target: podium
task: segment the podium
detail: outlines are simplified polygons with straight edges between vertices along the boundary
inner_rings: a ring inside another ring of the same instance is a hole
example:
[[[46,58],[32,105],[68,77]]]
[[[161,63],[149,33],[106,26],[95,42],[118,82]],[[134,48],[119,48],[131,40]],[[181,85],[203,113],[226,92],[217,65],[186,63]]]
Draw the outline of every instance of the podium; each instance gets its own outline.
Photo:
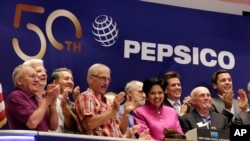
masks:
[[[83,135],[77,134],[63,133],[59,133],[45,132],[39,131],[21,130],[0,130],[0,141],[138,141],[135,139],[120,138],[110,137],[99,136]]]
[[[226,141],[230,141],[230,139],[229,130],[213,130],[202,128],[195,128],[189,131],[184,135],[186,135],[186,139],[188,140],[199,141],[217,141],[221,140]]]

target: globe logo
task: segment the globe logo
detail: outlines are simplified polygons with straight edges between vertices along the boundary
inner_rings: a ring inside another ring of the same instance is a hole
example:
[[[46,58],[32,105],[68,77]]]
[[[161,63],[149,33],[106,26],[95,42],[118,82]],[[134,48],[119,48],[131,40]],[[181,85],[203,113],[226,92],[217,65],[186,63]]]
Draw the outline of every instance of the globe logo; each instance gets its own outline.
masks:
[[[96,37],[95,40],[100,43],[101,43],[101,46],[108,47],[109,47],[116,43],[116,42],[118,38],[118,30],[116,22],[114,22],[112,18],[107,16],[108,15],[101,15],[97,17],[92,25],[93,29],[92,32],[95,36]]]

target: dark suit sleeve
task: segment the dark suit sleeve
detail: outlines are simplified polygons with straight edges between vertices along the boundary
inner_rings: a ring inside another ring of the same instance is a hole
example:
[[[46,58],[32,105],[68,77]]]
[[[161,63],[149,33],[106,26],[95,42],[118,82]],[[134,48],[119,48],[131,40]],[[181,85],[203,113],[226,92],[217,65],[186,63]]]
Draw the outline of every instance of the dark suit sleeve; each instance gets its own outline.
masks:
[[[236,125],[242,125],[242,121],[240,117],[240,114],[239,114],[235,115],[235,116],[233,124]]]
[[[179,117],[179,121],[182,128],[182,130],[184,133],[184,135],[187,131],[191,130],[191,127],[189,121],[188,123],[188,118],[185,116],[181,116],[183,117]]]
[[[222,114],[226,116],[228,119],[228,121],[231,121],[234,116],[234,114],[229,111],[225,109],[223,109]]]

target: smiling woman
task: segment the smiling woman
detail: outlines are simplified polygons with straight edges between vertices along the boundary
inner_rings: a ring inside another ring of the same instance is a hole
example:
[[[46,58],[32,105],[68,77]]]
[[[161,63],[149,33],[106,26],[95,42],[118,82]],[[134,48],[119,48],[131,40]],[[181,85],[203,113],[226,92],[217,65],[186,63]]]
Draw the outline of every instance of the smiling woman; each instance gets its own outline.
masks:
[[[164,139],[166,135],[170,135],[177,134],[183,135],[183,133],[180,124],[179,124],[177,112],[174,109],[167,106],[163,105],[164,96],[165,84],[164,80],[157,78],[148,78],[150,79],[146,79],[143,83],[143,90],[146,95],[146,104],[135,109],[133,113],[134,115],[134,125],[139,124],[140,128],[136,135],[140,136],[145,130],[149,130],[150,135],[152,140],[160,140]]]

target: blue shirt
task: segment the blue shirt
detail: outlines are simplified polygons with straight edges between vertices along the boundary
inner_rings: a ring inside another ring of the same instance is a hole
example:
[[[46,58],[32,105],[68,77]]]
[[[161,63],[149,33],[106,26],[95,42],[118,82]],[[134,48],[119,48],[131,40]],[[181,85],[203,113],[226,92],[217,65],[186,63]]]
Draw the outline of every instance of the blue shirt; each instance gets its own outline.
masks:
[[[129,123],[128,128],[130,128],[135,125],[134,124],[133,116],[130,112],[129,117]],[[122,105],[120,105],[119,116],[119,117],[121,120],[124,112],[124,104]]]

